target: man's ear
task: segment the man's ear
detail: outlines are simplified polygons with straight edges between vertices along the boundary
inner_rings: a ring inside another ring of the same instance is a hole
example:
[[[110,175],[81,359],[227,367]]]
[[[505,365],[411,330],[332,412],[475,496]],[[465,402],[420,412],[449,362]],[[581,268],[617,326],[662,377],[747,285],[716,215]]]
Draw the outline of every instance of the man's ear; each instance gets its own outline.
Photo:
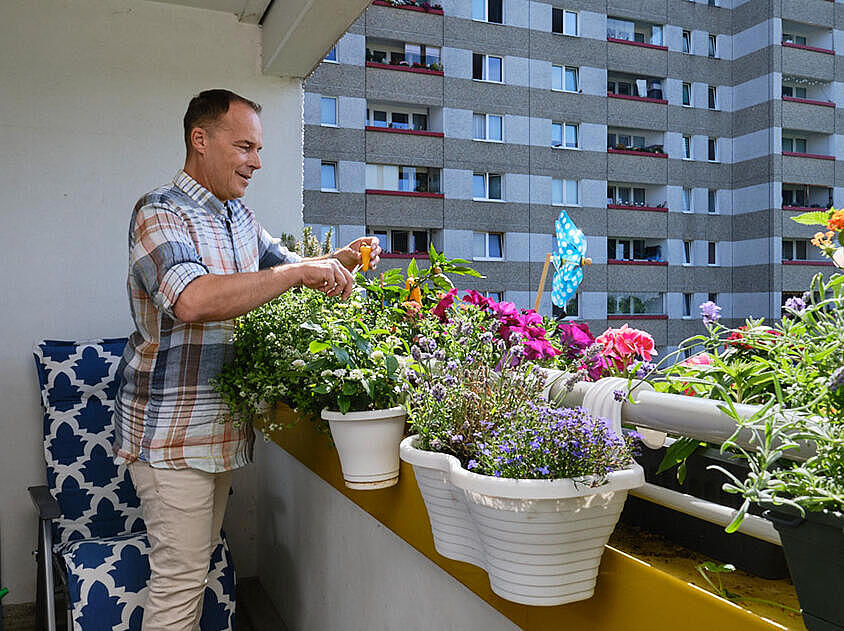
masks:
[[[203,155],[207,149],[208,139],[208,135],[206,130],[200,127],[194,127],[190,133],[190,140],[193,151]]]

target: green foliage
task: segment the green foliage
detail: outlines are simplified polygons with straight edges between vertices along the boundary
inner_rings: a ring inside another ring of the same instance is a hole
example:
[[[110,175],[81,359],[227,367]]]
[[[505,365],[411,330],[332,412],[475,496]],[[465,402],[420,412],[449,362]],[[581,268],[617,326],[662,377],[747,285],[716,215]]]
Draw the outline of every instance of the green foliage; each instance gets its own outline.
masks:
[[[816,225],[827,226],[828,223],[834,211],[831,209],[826,211],[809,211],[792,218],[794,222],[804,225]]]

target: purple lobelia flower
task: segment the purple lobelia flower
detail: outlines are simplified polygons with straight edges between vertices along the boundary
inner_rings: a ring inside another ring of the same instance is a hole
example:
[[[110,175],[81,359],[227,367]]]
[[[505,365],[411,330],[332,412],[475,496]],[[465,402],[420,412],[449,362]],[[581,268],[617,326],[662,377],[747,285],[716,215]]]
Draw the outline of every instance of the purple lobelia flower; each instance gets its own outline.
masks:
[[[715,324],[721,317],[720,313],[721,309],[717,304],[711,301],[706,301],[700,305],[700,313],[704,324],[707,325]]]
[[[785,302],[785,307],[797,313],[797,314],[801,314],[806,308],[806,304],[802,298],[796,297],[791,297]]]

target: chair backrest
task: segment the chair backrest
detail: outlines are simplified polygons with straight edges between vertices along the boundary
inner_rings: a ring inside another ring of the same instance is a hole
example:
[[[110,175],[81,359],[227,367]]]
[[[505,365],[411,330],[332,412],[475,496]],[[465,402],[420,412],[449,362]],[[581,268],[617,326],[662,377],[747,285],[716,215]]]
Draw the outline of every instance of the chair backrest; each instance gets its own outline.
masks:
[[[127,339],[119,338],[78,342],[45,340],[35,346],[34,351],[44,410],[44,449],[48,485],[59,504],[63,516],[54,522],[53,537],[56,548],[74,540],[106,537],[144,530],[139,501],[125,465],[116,465],[112,456],[113,408],[118,385],[116,373]]]

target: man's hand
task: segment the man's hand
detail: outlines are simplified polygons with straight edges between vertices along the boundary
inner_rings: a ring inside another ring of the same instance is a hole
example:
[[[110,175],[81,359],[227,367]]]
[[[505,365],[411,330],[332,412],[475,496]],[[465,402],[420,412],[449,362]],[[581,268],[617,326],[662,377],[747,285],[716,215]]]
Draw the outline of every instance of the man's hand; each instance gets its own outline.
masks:
[[[336,296],[341,295],[344,300],[351,295],[354,285],[354,280],[349,270],[345,268],[337,258],[326,258],[324,259],[307,259],[299,263],[293,264],[298,267],[301,275],[300,284],[311,289],[321,291],[329,296]]]
[[[361,244],[368,244],[371,248],[369,269],[374,269],[377,265],[380,259],[381,249],[378,237],[372,236],[365,236],[355,240],[346,247],[336,250],[331,256],[340,262],[347,270],[352,271],[362,262],[360,251]]]

